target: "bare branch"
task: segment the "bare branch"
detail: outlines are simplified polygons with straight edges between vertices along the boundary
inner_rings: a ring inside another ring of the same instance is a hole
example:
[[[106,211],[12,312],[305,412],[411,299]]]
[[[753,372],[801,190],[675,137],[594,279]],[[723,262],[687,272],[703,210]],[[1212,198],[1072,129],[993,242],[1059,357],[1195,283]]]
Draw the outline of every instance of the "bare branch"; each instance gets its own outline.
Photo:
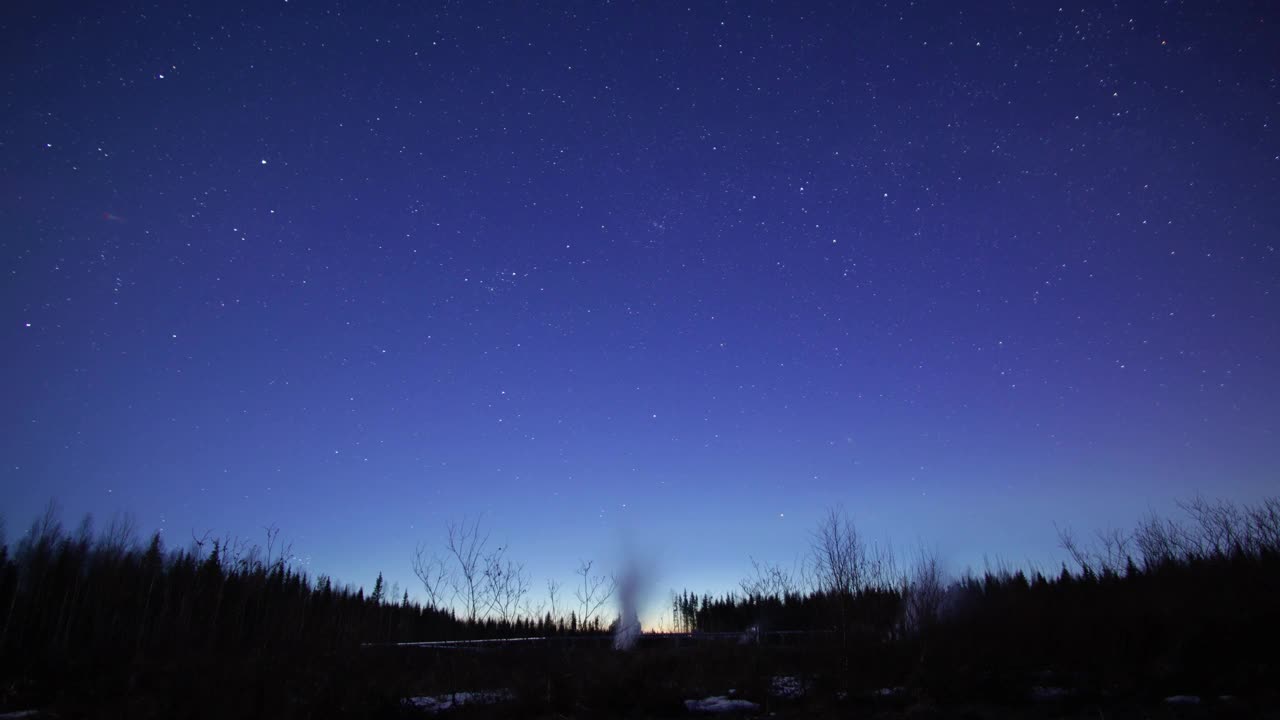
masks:
[[[484,574],[489,610],[504,622],[509,622],[518,615],[521,602],[531,585],[523,564],[504,558],[506,547],[500,547],[485,558]]]
[[[1086,549],[1081,546],[1076,540],[1072,531],[1068,528],[1058,528],[1055,523],[1060,545],[1072,558],[1075,563],[1080,567],[1083,572],[1092,573],[1092,562]]]
[[[599,610],[613,594],[616,588],[616,578],[603,576],[591,575],[592,562],[583,560],[576,572],[582,579],[582,585],[574,591],[582,609],[580,621],[584,626],[590,625],[592,619]]]
[[[420,543],[416,548],[411,560],[413,571],[423,585],[428,607],[435,609],[440,609],[446,604],[445,593],[452,584],[450,570],[446,562],[434,554],[428,555],[425,545]]]
[[[853,595],[866,584],[868,564],[867,551],[855,527],[842,510],[832,508],[820,523],[811,544],[812,571],[817,589],[831,595]]]
[[[464,611],[468,620],[475,621],[480,615],[481,611],[489,606],[488,588],[484,580],[484,560],[489,534],[481,530],[479,517],[469,526],[466,521],[459,523],[450,523],[447,530],[448,536],[446,548],[456,563],[456,571],[450,574],[450,581],[456,596],[461,598],[464,604]]]
[[[793,593],[796,585],[793,573],[777,564],[762,563],[754,558],[750,558],[754,575],[746,577],[740,582],[740,586],[746,596],[750,599],[760,600],[765,599],[781,599]]]
[[[904,589],[905,611],[905,623],[909,631],[926,632],[937,621],[946,591],[945,579],[936,554],[921,547],[912,564],[910,578],[906,581]]]
[[[553,621],[559,622],[560,618],[558,604],[558,598],[561,587],[560,582],[550,578],[547,582],[547,587],[550,604],[550,610]]]

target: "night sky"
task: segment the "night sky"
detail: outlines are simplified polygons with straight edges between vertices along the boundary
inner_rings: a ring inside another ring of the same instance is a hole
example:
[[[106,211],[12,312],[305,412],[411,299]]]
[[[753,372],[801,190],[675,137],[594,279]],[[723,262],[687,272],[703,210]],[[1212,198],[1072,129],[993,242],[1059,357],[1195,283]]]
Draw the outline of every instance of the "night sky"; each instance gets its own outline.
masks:
[[[951,572],[999,560],[1057,571],[1056,523],[1084,530],[1129,524],[1196,492],[1245,502],[1276,491],[1280,456],[1280,14],[1271,2],[1015,3],[381,3],[280,0],[257,3],[6,3],[0,14],[0,235],[4,280],[0,288],[0,503],[12,541],[52,497],[68,522],[124,510],[180,547],[208,529],[258,540],[275,523],[308,570],[370,587],[377,572],[410,588],[409,554],[418,541],[442,543],[447,520],[479,516],[529,569],[539,590],[550,576],[569,584],[580,558],[611,568],[626,544],[647,558],[659,600],[671,588],[726,591],[749,570],[749,557],[791,564],[826,508],[842,504],[870,539],[936,547]]]

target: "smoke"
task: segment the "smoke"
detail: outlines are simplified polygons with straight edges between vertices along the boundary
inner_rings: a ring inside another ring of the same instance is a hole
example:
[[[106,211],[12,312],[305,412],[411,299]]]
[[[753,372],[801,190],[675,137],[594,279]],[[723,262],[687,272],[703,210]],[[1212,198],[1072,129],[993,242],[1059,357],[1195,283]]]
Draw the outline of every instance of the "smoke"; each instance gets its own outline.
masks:
[[[620,613],[614,636],[614,649],[627,650],[634,646],[641,632],[641,628],[638,615],[637,588],[637,579],[628,567],[618,581]]]
[[[624,551],[620,574],[617,583],[617,594],[619,605],[619,615],[614,635],[614,648],[620,650],[627,650],[633,647],[640,637],[642,629],[639,618],[639,609],[648,574],[643,570],[643,564],[634,552]]]

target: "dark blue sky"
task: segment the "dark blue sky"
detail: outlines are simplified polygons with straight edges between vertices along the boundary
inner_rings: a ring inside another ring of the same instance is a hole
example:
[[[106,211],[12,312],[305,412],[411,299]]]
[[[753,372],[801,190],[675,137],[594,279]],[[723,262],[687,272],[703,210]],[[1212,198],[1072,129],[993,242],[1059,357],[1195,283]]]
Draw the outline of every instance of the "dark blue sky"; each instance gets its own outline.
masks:
[[[537,577],[569,580],[579,557],[611,563],[623,536],[653,559],[657,588],[725,589],[746,572],[748,555],[790,563],[824,508],[842,503],[871,537],[938,546],[953,571],[989,558],[1055,564],[1054,522],[1085,528],[1124,524],[1196,491],[1244,501],[1275,490],[1280,458],[1280,200],[1280,15],[1270,3],[638,3],[348,3],[298,1],[253,3],[8,3],[0,13],[3,408],[0,412],[0,495],[11,539],[51,496],[73,516],[127,510],[180,544],[207,528],[256,538],[275,522],[313,570],[368,585],[379,570],[407,585],[412,545],[442,539],[445,521],[480,513]]]

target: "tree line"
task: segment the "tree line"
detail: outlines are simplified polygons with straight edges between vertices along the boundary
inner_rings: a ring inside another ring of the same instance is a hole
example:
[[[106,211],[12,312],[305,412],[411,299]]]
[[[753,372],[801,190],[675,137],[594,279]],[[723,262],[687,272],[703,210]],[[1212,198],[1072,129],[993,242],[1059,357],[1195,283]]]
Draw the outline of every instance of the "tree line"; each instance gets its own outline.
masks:
[[[133,658],[174,653],[265,651],[278,647],[321,652],[378,642],[487,638],[601,632],[607,629],[598,612],[607,596],[598,577],[585,563],[586,611],[531,613],[522,601],[527,588],[519,567],[484,555],[487,565],[458,585],[470,588],[464,615],[443,604],[411,601],[407,590],[398,598],[388,593],[379,574],[372,592],[322,575],[313,578],[297,566],[290,547],[280,541],[278,528],[267,528],[264,544],[229,537],[195,536],[181,547],[170,547],[159,531],[140,540],[133,519],[119,514],[99,531],[88,515],[73,529],[65,528],[53,503],[11,547],[0,534],[0,657],[7,661],[63,660],[80,656]],[[490,595],[490,587],[500,587],[500,594]]]
[[[868,683],[896,684],[907,678],[941,697],[948,693],[997,695],[1033,669],[1108,693],[1150,687],[1210,688],[1244,691],[1266,686],[1268,674],[1277,670],[1273,652],[1280,642],[1280,497],[1246,505],[1198,497],[1178,503],[1179,517],[1150,514],[1130,530],[1106,530],[1084,540],[1068,529],[1059,529],[1060,544],[1072,561],[1053,574],[999,566],[948,578],[935,554],[922,550],[904,561],[862,540],[843,512],[832,512],[821,523],[804,564],[796,572],[757,563],[738,590],[714,596],[684,591],[672,594],[671,611],[674,628],[688,632],[740,632],[744,629],[808,631],[810,644],[827,646],[839,659],[846,675]]]
[[[1001,567],[949,578],[935,554],[923,550],[904,558],[864,538],[845,513],[831,510],[814,531],[806,560],[796,569],[755,561],[736,590],[715,595],[682,591],[671,595],[672,626],[686,632],[734,632],[757,638],[771,630],[798,631],[845,677],[866,683],[898,684],[906,677],[944,695],[950,684],[991,682],[1035,668],[1048,668],[1098,683],[1210,683],[1219,688],[1247,684],[1276,669],[1272,649],[1280,644],[1280,497],[1246,505],[1196,498],[1179,504],[1179,518],[1149,515],[1130,530],[1103,531],[1086,540],[1063,528],[1058,537],[1072,564],[1053,573]],[[55,677],[69,668],[102,667],[103,662],[138,668],[173,658],[316,657],[380,643],[604,633],[615,620],[604,610],[616,591],[615,579],[582,560],[571,588],[549,581],[545,600],[531,600],[532,580],[505,544],[494,543],[478,520],[450,525],[437,552],[420,545],[409,562],[424,588],[425,603],[375,580],[372,591],[303,571],[275,528],[267,528],[262,544],[205,534],[173,548],[159,532],[141,539],[128,516],[117,516],[99,530],[90,516],[69,530],[52,504],[12,546],[0,535],[0,677]],[[977,676],[956,669],[983,668]]]

